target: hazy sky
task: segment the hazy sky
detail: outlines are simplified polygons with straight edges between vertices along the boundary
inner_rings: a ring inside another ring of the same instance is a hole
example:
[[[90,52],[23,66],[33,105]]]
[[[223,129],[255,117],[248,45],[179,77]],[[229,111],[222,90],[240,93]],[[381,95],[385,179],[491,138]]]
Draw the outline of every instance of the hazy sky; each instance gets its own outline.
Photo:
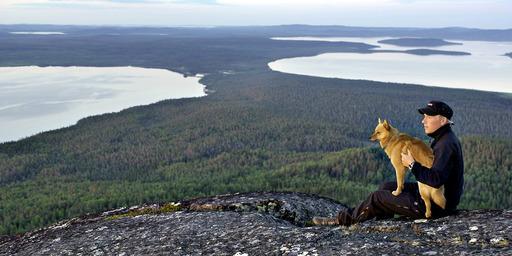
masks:
[[[153,0],[0,0],[0,24],[56,24],[131,25],[184,26],[250,25],[270,25],[293,24],[366,26],[421,27],[439,27],[458,26],[478,28],[512,28],[512,0],[316,0]]]

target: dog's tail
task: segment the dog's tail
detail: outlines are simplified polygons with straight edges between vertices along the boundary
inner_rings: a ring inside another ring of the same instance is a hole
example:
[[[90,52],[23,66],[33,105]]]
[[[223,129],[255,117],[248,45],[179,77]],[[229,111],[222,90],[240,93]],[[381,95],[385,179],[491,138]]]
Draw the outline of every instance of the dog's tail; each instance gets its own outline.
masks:
[[[444,186],[439,187],[441,188],[435,190],[433,193],[435,194],[431,196],[431,197],[435,204],[436,204],[442,208],[443,209],[447,208],[446,207],[446,199],[444,195]]]

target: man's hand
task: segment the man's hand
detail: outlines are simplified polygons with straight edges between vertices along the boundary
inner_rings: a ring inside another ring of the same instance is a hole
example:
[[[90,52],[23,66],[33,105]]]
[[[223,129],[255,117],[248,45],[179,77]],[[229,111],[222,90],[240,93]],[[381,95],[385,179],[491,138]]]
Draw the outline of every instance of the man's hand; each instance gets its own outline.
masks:
[[[409,167],[412,162],[413,164],[414,160],[414,159],[409,149],[408,149],[406,154],[402,153],[401,154],[402,163],[405,167]]]

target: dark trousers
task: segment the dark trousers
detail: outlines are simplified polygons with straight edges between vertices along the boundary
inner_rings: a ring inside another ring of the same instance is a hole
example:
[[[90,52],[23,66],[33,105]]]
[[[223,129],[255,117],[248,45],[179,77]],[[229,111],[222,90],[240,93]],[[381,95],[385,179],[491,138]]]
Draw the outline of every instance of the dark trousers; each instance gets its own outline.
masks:
[[[409,217],[415,219],[421,219],[425,218],[425,205],[419,193],[418,185],[416,182],[412,183],[405,183],[404,188],[401,194],[395,197],[391,192],[397,188],[396,182],[388,182],[382,184],[377,191],[370,194],[364,201],[354,208],[339,212],[337,217],[341,225],[349,225],[375,218],[380,219],[392,218],[396,214]],[[432,203],[432,211],[433,217],[439,217],[443,215],[443,209]]]

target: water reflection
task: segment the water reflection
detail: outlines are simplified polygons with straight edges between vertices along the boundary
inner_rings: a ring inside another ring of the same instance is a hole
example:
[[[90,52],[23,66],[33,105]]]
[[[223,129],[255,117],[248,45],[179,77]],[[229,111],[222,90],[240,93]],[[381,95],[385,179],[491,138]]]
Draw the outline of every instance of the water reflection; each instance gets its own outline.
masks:
[[[181,74],[161,69],[150,69],[130,67],[46,67],[0,67],[0,142],[15,140],[40,132],[72,125],[82,118],[93,115],[118,111],[132,106],[149,104],[166,99],[205,96],[204,86],[199,83],[199,77],[185,77]]]
[[[456,88],[462,88],[512,93],[512,59],[502,55],[512,51],[512,42],[493,42],[446,40],[450,42],[461,43],[463,45],[451,45],[436,47],[401,47],[377,42],[391,37],[367,38],[349,38],[345,37],[329,38],[299,37],[298,38],[273,38],[277,40],[310,40],[360,42],[380,46],[374,50],[397,50],[401,51],[422,48],[450,51],[468,52],[472,55],[464,56],[435,55],[423,56],[400,53],[375,53],[369,54],[347,53],[330,53],[309,57],[303,57],[283,59],[269,63],[269,67],[274,70],[289,73],[325,77],[330,77],[352,79],[361,79],[390,82],[409,83]]]

